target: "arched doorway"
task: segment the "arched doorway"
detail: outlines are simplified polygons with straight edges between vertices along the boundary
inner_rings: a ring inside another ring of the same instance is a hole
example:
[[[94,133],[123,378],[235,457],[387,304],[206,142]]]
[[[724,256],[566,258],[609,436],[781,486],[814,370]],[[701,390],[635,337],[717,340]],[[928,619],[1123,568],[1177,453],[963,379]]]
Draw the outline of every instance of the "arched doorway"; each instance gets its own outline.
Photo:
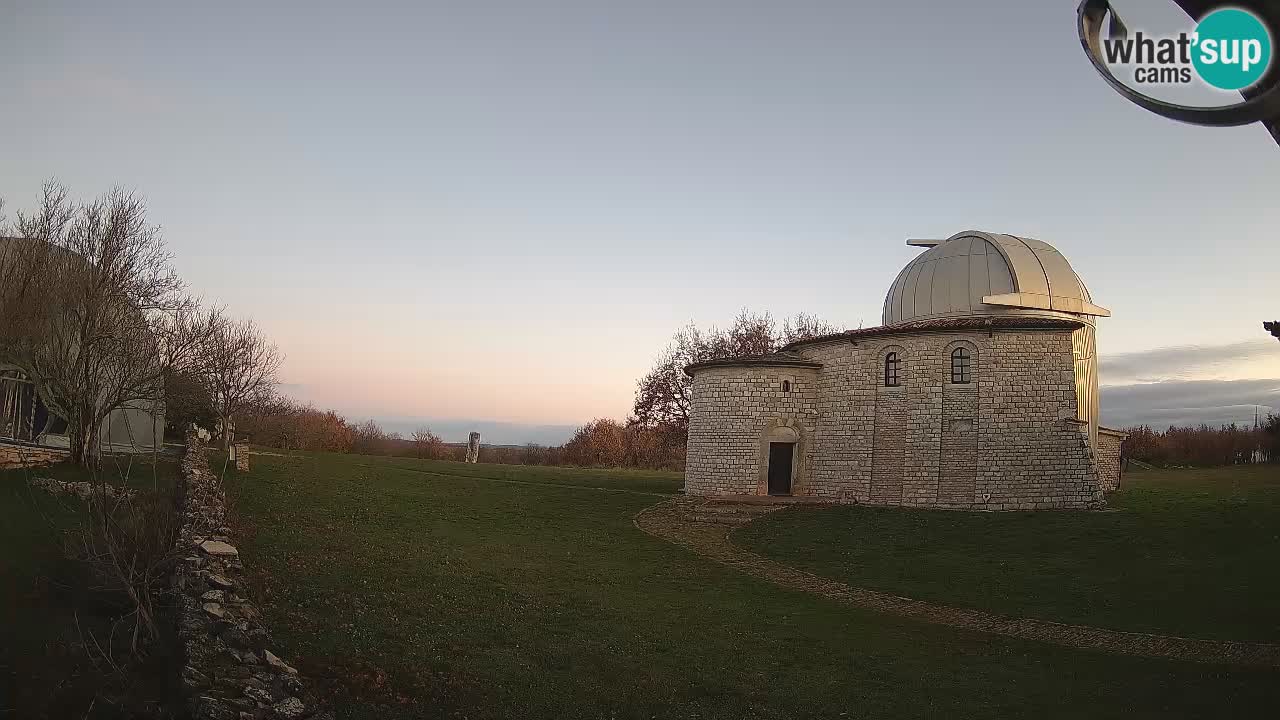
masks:
[[[799,439],[798,433],[792,427],[781,426],[771,429],[766,439],[768,446],[767,493],[772,496],[790,496],[792,492],[796,454],[795,450]]]

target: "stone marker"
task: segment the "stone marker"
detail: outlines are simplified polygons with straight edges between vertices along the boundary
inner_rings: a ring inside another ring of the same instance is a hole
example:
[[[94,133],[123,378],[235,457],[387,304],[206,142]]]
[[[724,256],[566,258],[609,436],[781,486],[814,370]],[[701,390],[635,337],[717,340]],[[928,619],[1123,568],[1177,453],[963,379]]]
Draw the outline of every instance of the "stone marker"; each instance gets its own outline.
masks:
[[[469,437],[466,458],[466,463],[477,463],[480,446],[481,434],[474,431],[469,434]]]
[[[237,442],[231,446],[232,454],[232,460],[234,461],[237,472],[247,472],[250,470],[249,457],[249,444],[246,442]]]

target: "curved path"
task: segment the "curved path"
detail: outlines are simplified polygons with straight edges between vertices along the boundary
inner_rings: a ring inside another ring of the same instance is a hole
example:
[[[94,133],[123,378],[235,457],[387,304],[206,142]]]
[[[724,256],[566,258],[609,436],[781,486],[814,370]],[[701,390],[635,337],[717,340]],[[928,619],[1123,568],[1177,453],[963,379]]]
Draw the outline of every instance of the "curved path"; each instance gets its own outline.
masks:
[[[710,506],[706,500],[680,497],[647,508],[634,517],[635,526],[646,533],[692,550],[696,553],[757,578],[788,588],[809,592],[850,604],[930,623],[1024,639],[1041,641],[1076,648],[1130,655],[1201,662],[1280,667],[1280,645],[1250,642],[1206,640],[1112,630],[1024,618],[1011,618],[977,610],[945,606],[848,585],[794,568],[740,548],[729,541],[730,525],[693,521],[690,517]]]

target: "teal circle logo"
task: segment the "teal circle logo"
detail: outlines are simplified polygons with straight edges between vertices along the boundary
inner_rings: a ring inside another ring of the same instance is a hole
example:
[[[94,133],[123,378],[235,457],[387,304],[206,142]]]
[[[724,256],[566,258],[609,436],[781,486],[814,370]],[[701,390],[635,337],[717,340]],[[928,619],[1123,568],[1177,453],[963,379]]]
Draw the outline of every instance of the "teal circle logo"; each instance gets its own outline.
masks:
[[[1270,64],[1272,55],[1272,41],[1269,31],[1260,19],[1252,13],[1238,8],[1224,8],[1208,14],[1197,25],[1193,42],[1192,62],[1199,76],[1208,84],[1221,90],[1241,90],[1256,84],[1263,76]]]

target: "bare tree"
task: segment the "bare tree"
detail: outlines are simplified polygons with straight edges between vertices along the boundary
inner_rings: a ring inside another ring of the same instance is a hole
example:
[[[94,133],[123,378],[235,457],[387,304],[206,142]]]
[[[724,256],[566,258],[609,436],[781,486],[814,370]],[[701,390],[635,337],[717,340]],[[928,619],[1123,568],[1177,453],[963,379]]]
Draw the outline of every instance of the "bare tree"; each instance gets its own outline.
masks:
[[[162,400],[165,368],[155,330],[181,302],[182,283],[173,268],[157,227],[147,224],[145,203],[137,196],[117,188],[88,203],[72,203],[64,187],[50,181],[44,185],[41,206],[30,214],[19,212],[12,232],[18,237],[5,240],[0,262],[0,358],[19,367],[32,381],[45,405],[67,422],[72,460],[85,465],[96,463],[101,423],[110,412],[132,403],[152,407]]]
[[[788,344],[843,332],[845,328],[829,323],[814,315],[806,313],[799,313],[793,317],[785,320],[778,342],[781,347]]]
[[[713,327],[705,332],[691,323],[677,331],[648,373],[638,381],[631,424],[670,433],[668,444],[682,446],[687,432],[691,400],[692,380],[683,370],[689,365],[709,360],[770,353],[790,342],[839,332],[843,329],[827,323],[812,315],[800,314],[784,321],[782,332],[778,333],[776,323],[769,313],[754,313],[744,309],[735,318],[732,326],[727,331]]]
[[[355,436],[351,452],[358,454],[375,454],[384,452],[387,448],[390,436],[375,419],[370,419],[354,427]]]
[[[204,347],[202,365],[213,395],[214,407],[222,428],[223,448],[229,447],[232,440],[234,418],[246,405],[269,395],[275,387],[277,373],[284,358],[278,349],[250,319],[235,320],[223,318],[215,321]]]
[[[89,203],[73,203],[64,187],[50,181],[44,185],[40,206],[31,213],[18,212],[15,225],[1,229],[0,250],[0,360],[17,366],[32,381],[46,406],[67,421],[72,460],[90,467],[91,489],[86,498],[88,510],[79,526],[68,532],[69,556],[87,563],[103,586],[123,592],[133,607],[134,628],[130,648],[136,652],[142,640],[157,637],[156,607],[175,551],[173,539],[176,518],[169,498],[143,496],[129,485],[129,471],[123,470],[114,484],[99,463],[100,430],[107,415],[117,408],[162,402],[165,374],[192,361],[198,344],[197,325],[184,319],[181,282],[174,271],[157,228],[148,224],[143,200],[117,188]]]
[[[422,426],[412,432],[411,437],[417,456],[426,459],[440,459],[444,445],[443,440],[428,427]]]

